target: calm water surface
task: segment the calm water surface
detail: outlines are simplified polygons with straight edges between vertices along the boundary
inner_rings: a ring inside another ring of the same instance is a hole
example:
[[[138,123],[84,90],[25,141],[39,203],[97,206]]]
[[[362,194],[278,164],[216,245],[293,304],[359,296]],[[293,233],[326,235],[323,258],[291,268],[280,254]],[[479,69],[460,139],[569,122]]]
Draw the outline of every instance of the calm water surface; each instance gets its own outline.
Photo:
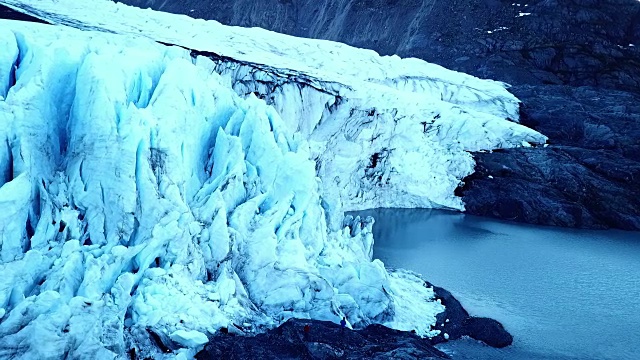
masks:
[[[640,232],[578,230],[517,224],[441,211],[406,209],[378,209],[358,213],[376,218],[374,257],[381,259],[388,266],[410,269],[423,275],[427,280],[452,292],[472,315],[492,317],[500,321],[514,336],[514,345],[505,349],[492,349],[469,339],[440,346],[442,350],[458,359],[640,359]]]

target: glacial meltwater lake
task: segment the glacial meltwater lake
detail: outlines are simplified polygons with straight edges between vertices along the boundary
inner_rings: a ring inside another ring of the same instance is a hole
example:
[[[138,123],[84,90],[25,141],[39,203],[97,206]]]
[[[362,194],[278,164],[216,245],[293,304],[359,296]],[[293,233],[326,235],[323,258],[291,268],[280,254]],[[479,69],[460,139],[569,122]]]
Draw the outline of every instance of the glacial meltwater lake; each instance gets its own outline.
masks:
[[[443,211],[406,209],[376,209],[357,213],[374,217],[374,257],[382,260],[389,267],[400,267],[420,273],[429,281],[450,291],[472,315],[497,318],[514,337],[514,345],[504,349],[493,349],[469,339],[437,346],[455,359],[601,359],[632,360],[640,359],[640,232],[580,230],[519,224]]]

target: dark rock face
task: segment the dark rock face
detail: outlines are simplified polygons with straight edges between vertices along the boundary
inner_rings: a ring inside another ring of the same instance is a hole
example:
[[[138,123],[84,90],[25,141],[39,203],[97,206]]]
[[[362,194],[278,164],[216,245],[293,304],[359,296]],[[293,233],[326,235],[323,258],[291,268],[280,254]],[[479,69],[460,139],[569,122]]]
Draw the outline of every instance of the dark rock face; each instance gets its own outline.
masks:
[[[341,329],[339,325],[324,321],[291,319],[280,326],[265,333],[251,337],[227,335],[221,335],[212,339],[205,349],[196,355],[197,360],[220,359],[378,359],[446,359],[449,357],[432,346],[429,341],[410,333],[390,329],[380,325],[371,325],[364,329],[356,331]],[[305,325],[310,325],[310,331],[305,334],[304,329]]]
[[[544,149],[536,148],[513,149],[497,152],[476,154],[476,172],[465,180],[466,184],[459,191],[464,197],[467,209],[471,213],[531,223],[574,227],[603,228],[612,227],[631,230],[640,229],[640,120],[640,95],[627,92],[615,91],[586,87],[552,86],[518,86],[511,89],[519,98],[528,100],[524,108],[523,123],[549,136],[550,146]]]
[[[373,49],[384,55],[395,54],[405,57],[417,57],[460,71],[513,84],[512,90],[523,102],[522,122],[550,137],[550,146],[545,148],[515,149],[491,153],[476,153],[477,172],[466,179],[458,192],[465,202],[468,213],[532,223],[575,227],[640,229],[640,216],[638,176],[640,141],[640,124],[638,103],[640,91],[640,2],[633,0],[529,0],[518,2],[502,0],[360,0],[270,0],[170,1],[148,0],[124,0],[128,4],[221,21],[229,25],[256,26],[298,36],[341,41],[355,46]]]
[[[7,19],[12,20],[32,22],[41,23],[47,23],[32,16],[21,13],[14,10],[4,5],[0,5],[0,19]]]

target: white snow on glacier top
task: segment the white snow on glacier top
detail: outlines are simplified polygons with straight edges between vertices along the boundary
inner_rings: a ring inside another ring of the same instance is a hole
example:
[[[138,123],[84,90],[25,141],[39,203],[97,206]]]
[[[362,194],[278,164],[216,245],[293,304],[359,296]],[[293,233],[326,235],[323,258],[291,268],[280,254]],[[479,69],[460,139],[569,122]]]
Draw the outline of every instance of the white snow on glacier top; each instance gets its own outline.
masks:
[[[482,80],[470,75],[449,70],[441,66],[413,58],[401,58],[397,56],[381,56],[373,50],[361,49],[333,41],[299,38],[258,28],[246,28],[223,25],[213,20],[194,19],[185,15],[178,15],[138,8],[105,0],[78,1],[74,0],[1,0],[0,2],[55,24],[64,24],[78,28],[144,36],[160,42],[182,46],[189,49],[213,53],[240,61],[283,69],[289,69],[326,82],[337,82],[349,86],[358,81],[383,82],[396,79],[427,79],[444,83],[453,83],[497,97],[502,97],[507,102],[517,102],[516,98],[505,90],[505,86],[502,82]],[[518,119],[517,109],[511,108],[507,116],[514,120]],[[469,101],[476,101],[477,91],[471,91]],[[461,93],[456,96],[461,101]]]

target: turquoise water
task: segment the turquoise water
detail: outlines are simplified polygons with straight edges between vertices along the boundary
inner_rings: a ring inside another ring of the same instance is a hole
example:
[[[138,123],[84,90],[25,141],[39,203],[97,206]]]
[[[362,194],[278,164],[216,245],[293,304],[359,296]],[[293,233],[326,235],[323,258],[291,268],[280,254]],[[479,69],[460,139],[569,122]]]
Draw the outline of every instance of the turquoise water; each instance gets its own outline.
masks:
[[[456,359],[640,359],[640,232],[578,230],[518,224],[442,211],[397,209],[379,209],[359,213],[372,216],[376,219],[374,257],[381,259],[387,266],[406,268],[422,274],[427,280],[452,292],[472,315],[492,317],[500,321],[514,337],[514,345],[505,349],[491,349],[469,339],[439,346]]]

